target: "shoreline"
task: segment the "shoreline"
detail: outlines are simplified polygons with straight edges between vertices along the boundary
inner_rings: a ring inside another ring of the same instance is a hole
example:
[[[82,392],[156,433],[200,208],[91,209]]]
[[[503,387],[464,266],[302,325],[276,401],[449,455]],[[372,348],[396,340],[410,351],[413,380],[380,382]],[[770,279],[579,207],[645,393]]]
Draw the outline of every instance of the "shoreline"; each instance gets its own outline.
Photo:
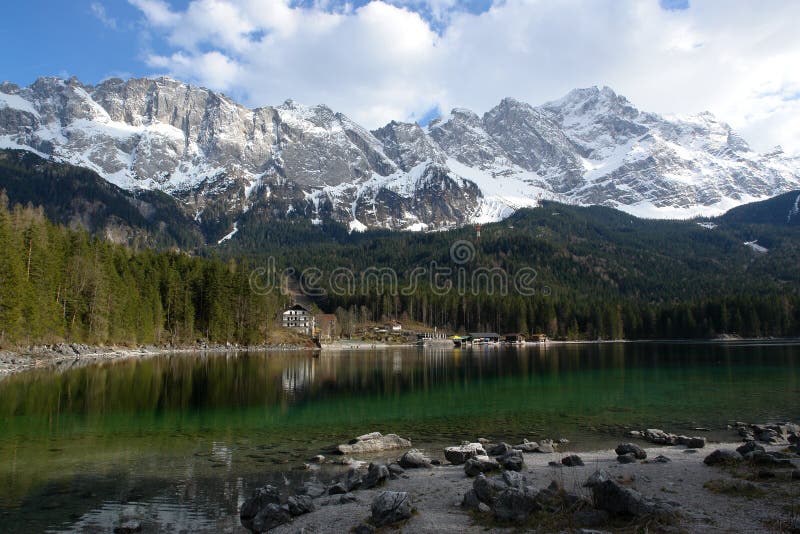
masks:
[[[56,368],[62,370],[107,362],[134,359],[144,359],[169,354],[219,354],[257,351],[318,352],[319,348],[292,344],[243,346],[231,345],[153,346],[132,347],[118,346],[89,346],[81,344],[63,344],[47,346],[37,346],[12,350],[6,349],[0,351],[0,380],[13,375],[36,369]]]
[[[418,347],[422,348],[457,349],[443,342],[422,345],[415,343],[377,343],[354,341],[349,343],[324,344],[320,347],[291,344],[242,346],[205,344],[172,346],[142,346],[138,347],[116,346],[94,346],[75,343],[66,343],[0,350],[0,379],[35,369],[48,368],[69,369],[75,367],[136,358],[141,359],[167,354],[216,354],[236,352],[258,352],[273,351],[331,353],[351,351]],[[609,340],[549,340],[545,342],[527,342],[523,344],[508,345],[500,343],[463,347],[458,350],[477,350],[508,347],[525,348],[539,347],[545,349],[549,346],[634,343],[649,344],[667,343],[674,344],[717,344],[730,345],[738,343],[777,343],[800,344],[800,337],[787,338],[731,338],[717,339]]]
[[[625,464],[618,462],[615,449],[542,453],[524,453],[524,465],[518,473],[538,492],[554,483],[563,491],[591,503],[593,490],[584,486],[588,478],[598,471],[603,472],[618,485],[638,492],[644,499],[671,510],[671,516],[663,531],[657,523],[651,532],[791,532],[800,501],[800,481],[793,477],[800,466],[800,458],[792,453],[791,466],[758,468],[744,460],[735,467],[704,464],[705,458],[718,449],[734,450],[743,445],[742,441],[709,442],[704,448],[693,449],[680,445],[642,444],[648,459]],[[371,504],[384,491],[407,492],[414,510],[410,517],[390,528],[399,533],[435,532],[471,533],[494,532],[516,532],[531,529],[531,523],[498,522],[487,506],[473,511],[463,506],[464,498],[472,489],[476,479],[465,474],[464,466],[445,463],[424,468],[406,468],[403,474],[371,489],[354,489],[345,497],[324,495],[314,499],[317,508],[269,531],[288,534],[298,532],[330,533],[350,531],[370,523]],[[627,531],[637,519],[612,515],[606,523],[594,525],[592,532]],[[582,532],[568,516],[555,532]],[[570,467],[562,464],[563,458],[578,454],[584,465]],[[762,444],[768,453],[779,453],[786,450],[786,445]],[[503,470],[485,473],[486,478],[502,481]],[[351,465],[363,472],[366,463],[355,459]],[[248,532],[238,524],[237,532]],[[404,451],[399,449],[394,456],[399,457]]]

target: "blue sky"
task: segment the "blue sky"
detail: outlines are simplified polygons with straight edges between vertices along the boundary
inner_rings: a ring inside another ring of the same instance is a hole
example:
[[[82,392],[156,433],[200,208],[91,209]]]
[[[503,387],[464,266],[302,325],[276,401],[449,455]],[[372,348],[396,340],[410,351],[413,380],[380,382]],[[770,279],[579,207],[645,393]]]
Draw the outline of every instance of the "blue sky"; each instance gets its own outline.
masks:
[[[167,75],[223,92],[248,106],[276,105],[288,98],[307,104],[324,103],[372,129],[393,119],[425,122],[457,106],[483,113],[507,95],[536,105],[560,97],[576,87],[608,85],[645,111],[686,114],[708,110],[735,126],[754,147],[767,150],[777,143],[800,153],[800,46],[795,27],[800,17],[800,2],[777,0],[514,0],[359,0],[349,3],[333,0],[33,0],[5,3],[0,21],[0,41],[7,52],[0,57],[0,79],[26,86],[40,76],[75,76],[90,85],[109,77]]]

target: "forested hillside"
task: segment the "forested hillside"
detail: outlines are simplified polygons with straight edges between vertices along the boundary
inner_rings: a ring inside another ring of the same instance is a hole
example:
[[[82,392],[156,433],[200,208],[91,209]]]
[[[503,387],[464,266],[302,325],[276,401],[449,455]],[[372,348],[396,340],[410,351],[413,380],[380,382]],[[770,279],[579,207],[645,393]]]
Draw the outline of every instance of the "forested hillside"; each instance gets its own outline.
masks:
[[[328,223],[318,226],[299,222],[270,225],[268,232],[258,223],[243,225],[223,253],[250,256],[257,262],[274,255],[281,266],[294,268],[297,273],[309,268],[319,269],[322,275],[317,283],[327,294],[318,299],[321,306],[337,313],[346,331],[359,322],[406,318],[451,330],[544,332],[554,337],[576,339],[705,338],[725,334],[748,336],[787,336],[800,334],[800,230],[796,225],[752,223],[742,216],[729,223],[724,217],[706,222],[642,220],[609,208],[571,206],[546,201],[541,208],[522,210],[504,222],[483,226],[479,240],[473,227],[430,234],[375,232],[349,235],[344,227]],[[509,289],[505,295],[472,285],[464,292],[435,290],[427,276],[420,279],[415,292],[403,293],[416,268],[431,269],[431,265],[452,269],[451,282],[462,272],[468,281],[480,270],[499,269],[508,274]],[[360,284],[363,275],[376,267],[396,270],[399,289],[392,294],[378,291],[374,284]],[[533,295],[519,295],[511,282],[516,273],[532,267],[536,272]],[[354,273],[355,291],[338,292],[331,285],[331,275],[343,267]],[[469,262],[455,263],[451,257],[451,245],[462,239],[475,248]],[[781,210],[786,200],[778,196],[777,207],[767,204],[759,210]],[[770,249],[762,253],[744,242],[754,240]]]
[[[91,235],[83,230],[75,231],[49,222],[41,208],[9,207],[6,195],[0,192],[0,346],[58,342],[64,340],[97,344],[150,344],[210,342],[264,343],[275,323],[276,314],[283,303],[279,294],[258,295],[249,290],[248,276],[250,269],[246,263],[199,258],[182,253],[145,250],[138,252]]]

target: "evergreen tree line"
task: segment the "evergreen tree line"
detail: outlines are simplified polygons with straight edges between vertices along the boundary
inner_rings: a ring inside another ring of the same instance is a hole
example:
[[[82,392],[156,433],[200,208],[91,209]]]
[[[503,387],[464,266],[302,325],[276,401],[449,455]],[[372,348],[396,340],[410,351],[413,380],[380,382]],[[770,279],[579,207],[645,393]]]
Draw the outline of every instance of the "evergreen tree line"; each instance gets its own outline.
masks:
[[[49,222],[41,208],[15,206],[10,209],[6,195],[0,192],[0,345],[7,346],[67,341],[96,344],[177,344],[198,342],[255,344],[265,342],[275,324],[276,315],[285,302],[279,294],[260,295],[249,289],[250,267],[244,262],[195,257],[177,252],[135,251],[91,236],[86,231],[75,231]]]
[[[527,297],[516,295],[439,295],[429,289],[422,288],[413,295],[363,295],[330,296],[330,305],[334,307],[343,333],[352,332],[357,324],[395,319],[418,322],[456,332],[474,331],[544,333],[552,338],[578,340],[615,339],[688,339],[711,338],[726,334],[734,334],[746,337],[784,337],[800,335],[800,298],[792,294],[757,294],[700,298],[686,302],[647,302],[631,298],[617,299],[552,295]]]

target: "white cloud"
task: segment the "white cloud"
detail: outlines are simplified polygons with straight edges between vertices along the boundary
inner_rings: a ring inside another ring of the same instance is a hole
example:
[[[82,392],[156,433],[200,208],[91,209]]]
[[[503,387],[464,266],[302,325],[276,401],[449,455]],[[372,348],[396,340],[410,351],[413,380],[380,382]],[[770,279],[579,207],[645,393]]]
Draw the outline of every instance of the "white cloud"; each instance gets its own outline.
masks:
[[[93,2],[90,6],[90,9],[93,15],[105,26],[111,29],[117,29],[117,23],[116,19],[108,15],[104,5],[97,2]]]
[[[609,85],[642,109],[664,113],[693,113],[708,109],[741,131],[754,147],[764,150],[778,143],[790,151],[800,151],[800,40],[796,36],[796,21],[800,19],[800,2],[692,1],[689,10],[663,10],[657,0],[515,0],[499,1],[481,14],[472,14],[454,0],[396,0],[392,3],[375,1],[358,8],[321,0],[301,7],[287,0],[192,0],[185,11],[174,11],[162,0],[128,0],[142,11],[149,30],[160,33],[170,49],[149,58],[149,64],[157,70],[243,96],[249,105],[277,104],[288,97],[306,103],[325,103],[370,127],[422,114],[432,107],[465,106],[482,113],[508,95],[536,104],[559,97],[574,87]]]

